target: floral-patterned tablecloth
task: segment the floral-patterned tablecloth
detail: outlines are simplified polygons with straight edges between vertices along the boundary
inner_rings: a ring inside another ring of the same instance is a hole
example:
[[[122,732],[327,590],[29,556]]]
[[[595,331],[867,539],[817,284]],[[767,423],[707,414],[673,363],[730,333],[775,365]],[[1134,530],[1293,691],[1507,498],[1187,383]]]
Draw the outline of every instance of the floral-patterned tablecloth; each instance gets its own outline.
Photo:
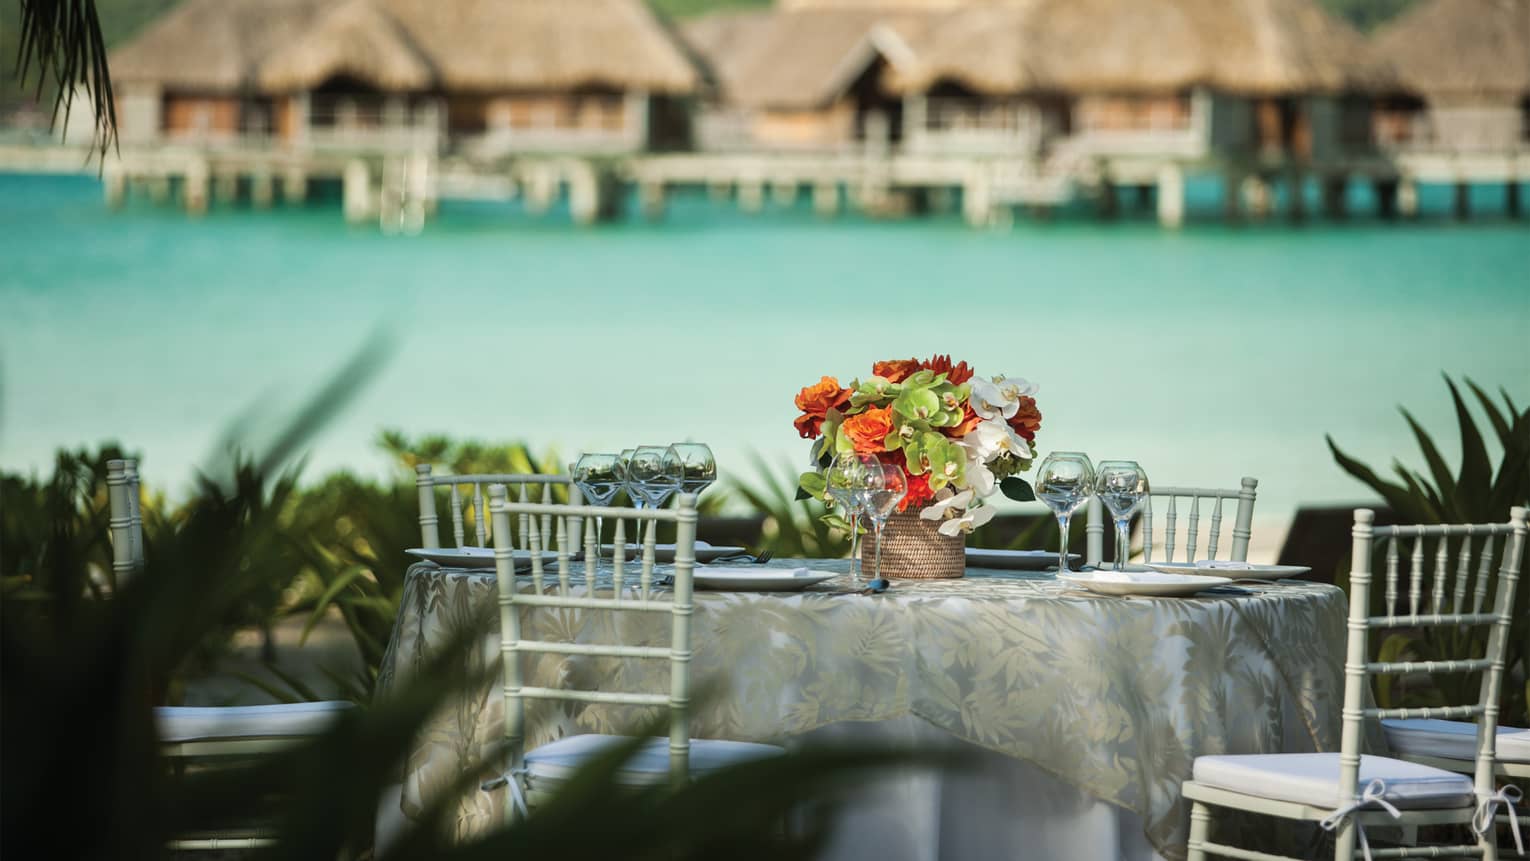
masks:
[[[1334,586],[1294,581],[1249,588],[1250,594],[1184,599],[1105,598],[1082,593],[1042,575],[970,569],[963,580],[899,581],[884,595],[854,595],[845,576],[797,594],[696,592],[693,677],[711,696],[693,717],[692,736],[780,742],[841,721],[882,721],[914,716],[959,739],[1029,762],[1103,800],[1138,813],[1150,843],[1167,858],[1183,857],[1189,814],[1179,792],[1197,754],[1337,750],[1343,674],[1345,598]],[[379,683],[380,695],[405,682],[430,653],[497,599],[493,572],[444,569],[423,562],[411,568]],[[502,701],[497,684],[488,684],[431,719],[405,767],[403,810],[416,814],[481,757],[502,734]],[[540,639],[668,645],[668,614],[624,613],[618,618],[609,612],[522,608],[524,636]],[[528,684],[666,692],[666,662],[541,655],[528,657]],[[654,716],[634,707],[528,701],[529,746],[577,733],[630,731]],[[472,791],[460,803],[455,830],[465,836],[495,825],[503,802],[495,795]],[[496,630],[470,658],[481,671],[499,660]],[[845,571],[845,561],[776,561],[771,564]]]

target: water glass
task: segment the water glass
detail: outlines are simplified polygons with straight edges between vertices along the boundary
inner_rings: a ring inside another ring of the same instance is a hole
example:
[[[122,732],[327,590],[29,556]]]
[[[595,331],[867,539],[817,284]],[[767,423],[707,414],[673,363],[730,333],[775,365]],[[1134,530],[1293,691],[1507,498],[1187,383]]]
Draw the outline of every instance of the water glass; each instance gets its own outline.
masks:
[[[679,488],[683,472],[680,456],[672,446],[641,446],[636,449],[628,462],[625,487],[649,508],[661,508]]]
[[[1085,454],[1074,452],[1056,452],[1048,455],[1038,469],[1034,485],[1035,495],[1052,510],[1058,519],[1060,531],[1059,550],[1059,573],[1070,572],[1068,560],[1069,526],[1072,514],[1085,503],[1093,491],[1095,477],[1092,464]]]
[[[596,506],[607,506],[624,486],[625,480],[620,456],[613,453],[587,453],[580,456],[571,468],[571,479],[580,490],[586,502]],[[595,525],[597,545],[601,534],[603,525],[602,519],[597,517]]]
[[[862,579],[862,567],[857,553],[860,517],[865,509],[866,494],[880,486],[883,478],[880,462],[873,461],[874,469],[865,457],[852,453],[847,453],[836,456],[825,471],[826,491],[839,505],[850,524],[852,541],[851,552],[853,578],[858,582]]]
[[[713,453],[708,445],[701,443],[685,442],[675,443],[671,446],[679,456],[682,469],[680,488],[681,492],[699,495],[717,480],[717,467]]]
[[[864,492],[864,506],[866,515],[871,519],[875,532],[876,545],[875,560],[875,583],[881,583],[880,562],[882,547],[882,533],[888,519],[907,494],[907,482],[903,467],[895,465],[882,464],[871,457],[872,464],[868,465],[868,470],[878,466],[882,473],[881,486]]]
[[[1115,570],[1124,570],[1126,557],[1129,553],[1129,524],[1132,516],[1149,493],[1149,484],[1145,471],[1135,461],[1111,460],[1099,464],[1094,490],[1112,514],[1116,527],[1116,541]]]

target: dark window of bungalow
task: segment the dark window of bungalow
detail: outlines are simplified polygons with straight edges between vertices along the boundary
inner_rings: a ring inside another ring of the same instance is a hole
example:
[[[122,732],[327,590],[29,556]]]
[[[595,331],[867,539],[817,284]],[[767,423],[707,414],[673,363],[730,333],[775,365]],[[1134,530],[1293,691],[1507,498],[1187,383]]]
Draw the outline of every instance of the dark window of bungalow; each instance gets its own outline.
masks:
[[[1362,94],[1349,93],[1341,96],[1338,101],[1339,117],[1339,143],[1341,147],[1351,150],[1368,148],[1372,143],[1372,127],[1371,115],[1373,108],[1372,100]]]
[[[865,140],[869,133],[877,133],[869,127],[875,125],[871,118],[879,117],[884,126],[888,142],[898,142],[902,139],[903,99],[885,88],[884,79],[889,64],[879,54],[848,88],[848,95],[855,107],[854,135],[857,140]]]
[[[311,91],[310,99],[311,125],[317,128],[332,128],[344,126],[359,127],[375,127],[381,125],[381,119],[384,95],[373,86],[359,79],[346,75],[335,75]]]
[[[1414,141],[1415,132],[1424,113],[1425,105],[1422,99],[1405,93],[1396,93],[1376,99],[1372,107],[1372,122],[1375,143],[1383,145],[1405,144]]]
[[[1527,92],[1522,99],[1520,104],[1521,124],[1521,139],[1530,141],[1530,92]]]
[[[620,132],[625,128],[624,96],[619,89],[603,84],[587,84],[574,89],[568,95],[568,127],[583,131]]]

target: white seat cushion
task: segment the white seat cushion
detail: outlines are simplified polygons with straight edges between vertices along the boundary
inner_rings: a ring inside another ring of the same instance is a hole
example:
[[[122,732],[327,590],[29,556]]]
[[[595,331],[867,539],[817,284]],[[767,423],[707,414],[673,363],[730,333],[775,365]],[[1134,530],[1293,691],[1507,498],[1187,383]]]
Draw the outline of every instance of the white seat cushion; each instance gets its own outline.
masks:
[[[1256,797],[1311,805],[1322,808],[1338,808],[1341,804],[1339,793],[1340,762],[1338,753],[1308,754],[1216,755],[1196,757],[1193,768],[1193,778],[1196,783]],[[1384,798],[1398,808],[1452,809],[1474,804],[1473,782],[1464,776],[1415,763],[1375,756],[1361,756],[1359,785],[1362,789],[1372,780],[1380,779],[1385,786]]]
[[[180,742],[279,737],[295,737],[316,735],[326,730],[341,713],[355,706],[351,702],[326,701],[237,707],[160,707],[155,709],[155,718],[161,742]]]
[[[528,773],[533,779],[566,780],[581,766],[614,746],[630,742],[631,738],[617,735],[585,734],[565,738],[534,749],[526,754],[525,764]],[[690,743],[689,770],[694,775],[706,773],[726,766],[783,755],[785,749],[772,745],[722,740],[693,739]],[[668,738],[652,738],[645,741],[617,774],[617,782],[628,785],[644,785],[664,782],[669,772]]]
[[[1432,719],[1387,719],[1382,721],[1389,745],[1397,753],[1473,761],[1476,756],[1476,736],[1478,727],[1475,723]],[[1530,762],[1530,730],[1512,727],[1498,727],[1495,743],[1496,759],[1505,762]]]

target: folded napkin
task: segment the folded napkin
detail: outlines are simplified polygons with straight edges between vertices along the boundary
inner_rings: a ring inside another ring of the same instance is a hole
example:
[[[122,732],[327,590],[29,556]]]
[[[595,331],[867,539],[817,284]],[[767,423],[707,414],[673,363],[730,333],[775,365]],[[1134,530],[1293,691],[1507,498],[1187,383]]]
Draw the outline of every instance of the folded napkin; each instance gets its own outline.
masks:
[[[1138,578],[1133,577],[1131,572],[1100,569],[1091,573],[1092,579],[1101,582],[1130,583],[1138,581]]]
[[[1250,563],[1241,561],[1219,560],[1200,560],[1195,563],[1195,567],[1216,570],[1250,570],[1252,567]]]

